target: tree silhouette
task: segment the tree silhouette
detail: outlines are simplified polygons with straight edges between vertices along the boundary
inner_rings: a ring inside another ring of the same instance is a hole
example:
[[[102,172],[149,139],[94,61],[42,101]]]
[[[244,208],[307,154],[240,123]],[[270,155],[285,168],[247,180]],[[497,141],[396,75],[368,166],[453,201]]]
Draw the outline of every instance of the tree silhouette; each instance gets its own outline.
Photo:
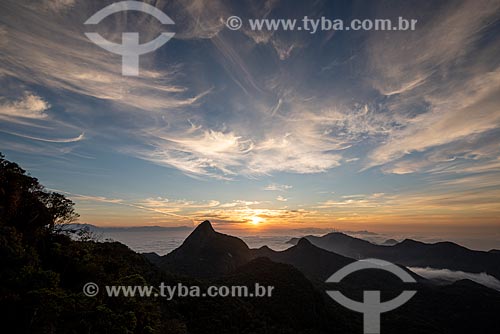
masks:
[[[6,160],[4,155],[0,153],[0,224],[7,226],[11,226],[22,232],[25,237],[36,237],[36,235],[57,232],[63,230],[63,226],[72,223],[78,218],[78,214],[74,211],[74,203],[63,195],[58,193],[48,191],[39,183],[37,179],[27,174],[25,170],[15,163]]]

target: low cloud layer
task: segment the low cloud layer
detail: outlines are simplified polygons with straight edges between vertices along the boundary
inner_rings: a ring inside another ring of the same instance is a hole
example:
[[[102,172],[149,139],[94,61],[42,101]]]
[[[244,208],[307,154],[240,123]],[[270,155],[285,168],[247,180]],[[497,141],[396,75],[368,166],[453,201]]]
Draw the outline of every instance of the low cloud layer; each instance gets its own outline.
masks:
[[[450,283],[461,280],[466,279],[470,280],[490,288],[500,291],[500,281],[494,277],[485,273],[471,273],[460,271],[453,271],[446,269],[441,269],[414,267],[409,267],[410,270],[419,275],[427,279]]]

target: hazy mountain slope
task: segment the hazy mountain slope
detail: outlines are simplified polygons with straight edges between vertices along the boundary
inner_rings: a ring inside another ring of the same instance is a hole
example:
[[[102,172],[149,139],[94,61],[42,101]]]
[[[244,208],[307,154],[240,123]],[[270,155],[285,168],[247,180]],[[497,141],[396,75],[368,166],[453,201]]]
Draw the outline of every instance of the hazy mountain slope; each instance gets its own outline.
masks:
[[[291,264],[292,265],[300,270],[309,277],[324,281],[335,272],[346,265],[353,262],[355,260],[322,249],[311,244],[308,240],[303,238],[299,241],[297,245],[283,251],[275,251],[267,247],[262,247],[251,252],[254,257],[266,257],[276,262]]]

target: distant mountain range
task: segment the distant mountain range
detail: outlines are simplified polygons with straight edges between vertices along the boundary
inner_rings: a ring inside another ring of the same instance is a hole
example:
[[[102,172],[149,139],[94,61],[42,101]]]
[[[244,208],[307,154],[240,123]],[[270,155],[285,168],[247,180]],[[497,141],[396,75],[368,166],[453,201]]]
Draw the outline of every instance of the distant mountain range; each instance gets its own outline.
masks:
[[[389,249],[398,248],[402,259],[410,258],[428,246],[422,243],[407,240],[392,246],[378,246],[337,232],[324,239],[310,237],[291,240],[294,245],[283,251],[275,251],[266,246],[251,250],[241,239],[216,232],[207,220],[193,231],[179,248],[163,257],[153,253],[144,254],[151,262],[166,272],[214,282],[250,283],[255,282],[273,283],[278,291],[278,298],[269,304],[267,300],[259,302],[259,308],[265,307],[274,317],[293,324],[293,328],[301,328],[305,319],[315,319],[316,326],[313,332],[326,332],[325,327],[339,333],[361,333],[360,321],[362,316],[342,307],[328,297],[325,292],[330,286],[324,281],[333,273],[357,259],[319,247],[312,241],[329,240],[322,245],[335,244],[333,240],[339,240],[345,254],[350,246],[355,247],[351,254],[360,254],[359,250],[371,250],[375,246]],[[411,288],[418,291],[414,298],[402,307],[383,316],[384,333],[392,334],[401,333],[497,333],[500,326],[500,319],[496,316],[500,310],[500,293],[468,280],[463,280],[441,287],[413,273],[417,281]],[[392,275],[378,270],[364,270],[353,274],[335,286],[349,296],[360,299],[364,290],[381,290],[383,298],[389,300],[408,287]],[[463,253],[463,248],[455,244],[445,243],[438,248],[460,257]],[[424,258],[432,262],[433,246]],[[468,250],[464,253],[469,256],[472,251]],[[455,257],[452,263],[457,263]]]
[[[250,249],[240,238],[216,232],[207,220],[198,226],[185,240],[181,246],[165,256],[159,256],[153,252],[145,254],[150,260],[161,267],[170,271],[200,278],[217,277],[231,272],[240,266],[256,258],[268,258],[273,261],[292,265],[311,279],[324,282],[330,275],[346,265],[356,260],[331,252],[315,246],[305,238],[300,239],[296,245],[282,251],[275,251],[266,246],[256,249]]]
[[[429,267],[441,269],[457,270],[474,273],[486,273],[500,279],[500,253],[494,250],[489,252],[471,250],[451,242],[441,242],[430,244],[408,239],[392,245],[379,245],[338,232],[333,232],[320,237],[311,235],[306,237],[313,245],[338,254],[355,259],[372,258],[376,258],[411,267]],[[293,238],[287,242],[293,245],[298,244],[299,238]]]
[[[184,226],[171,227],[155,226],[143,226],[121,227],[105,227],[97,226],[90,224],[70,224],[65,226],[65,229],[78,229],[87,228],[94,232],[104,232],[102,233],[111,232],[147,232],[170,231],[192,231],[194,227]]]

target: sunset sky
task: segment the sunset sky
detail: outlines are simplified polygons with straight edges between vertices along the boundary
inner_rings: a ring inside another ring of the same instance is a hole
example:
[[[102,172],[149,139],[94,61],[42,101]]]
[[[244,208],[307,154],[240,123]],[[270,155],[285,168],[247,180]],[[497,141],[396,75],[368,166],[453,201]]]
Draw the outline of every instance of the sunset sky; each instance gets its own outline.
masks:
[[[489,235],[500,231],[500,1],[269,1],[147,1],[169,15],[176,25],[164,26],[150,16],[132,12],[115,14],[93,27],[82,24],[94,13],[114,1],[46,0],[41,1],[1,0],[0,5],[0,151],[34,175],[49,189],[61,192],[76,202],[81,222],[107,226],[136,226],[141,225],[192,226],[207,218],[220,228],[266,229],[313,228],[432,231],[437,229]],[[225,27],[224,20],[231,15],[247,18],[280,18],[325,17],[345,19],[405,17],[418,20],[415,31],[348,31],[341,32],[253,31],[247,26],[236,32]],[[142,43],[156,38],[163,31],[175,31],[175,37],[153,53],[141,56],[139,77],[121,76],[121,57],[97,47],[83,33],[95,30],[107,39],[120,42],[122,31],[139,31]]]

